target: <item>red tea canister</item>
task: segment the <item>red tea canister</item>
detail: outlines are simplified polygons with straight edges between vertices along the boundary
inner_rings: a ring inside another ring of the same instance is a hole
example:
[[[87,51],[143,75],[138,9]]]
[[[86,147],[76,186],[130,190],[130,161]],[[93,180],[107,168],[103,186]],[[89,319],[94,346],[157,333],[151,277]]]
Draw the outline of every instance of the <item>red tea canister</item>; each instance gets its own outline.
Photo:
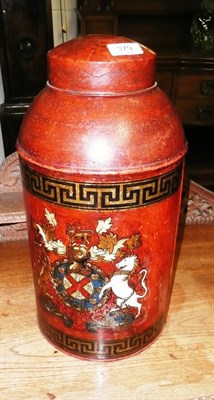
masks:
[[[184,157],[187,147],[181,123],[167,97],[157,86],[154,79],[156,55],[153,51],[127,38],[107,35],[90,35],[69,41],[48,52],[49,79],[46,86],[33,102],[23,121],[17,143],[23,181],[24,198],[26,210],[39,326],[43,334],[54,346],[68,354],[85,359],[117,360],[142,351],[158,337],[166,321],[170,298],[173,264],[181,197]]]

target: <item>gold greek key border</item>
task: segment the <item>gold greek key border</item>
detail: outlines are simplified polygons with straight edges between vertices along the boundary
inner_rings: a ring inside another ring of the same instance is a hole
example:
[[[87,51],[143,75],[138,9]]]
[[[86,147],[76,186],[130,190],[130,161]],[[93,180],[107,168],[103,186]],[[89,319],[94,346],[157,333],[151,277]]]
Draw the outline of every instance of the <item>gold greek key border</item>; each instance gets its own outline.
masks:
[[[121,339],[113,340],[98,340],[80,339],[67,334],[52,327],[42,318],[39,319],[39,325],[42,332],[47,339],[58,348],[72,355],[90,359],[101,359],[106,360],[123,358],[141,351],[153,341],[160,334],[165,322],[163,316],[151,326],[140,334]]]
[[[105,210],[114,209],[123,209],[140,207],[160,201],[170,196],[176,192],[180,186],[182,169],[181,164],[177,167],[168,173],[139,181],[129,182],[101,183],[84,183],[67,181],[53,178],[40,174],[30,169],[25,164],[21,164],[21,168],[24,185],[28,191],[35,196],[56,204],[72,208]]]

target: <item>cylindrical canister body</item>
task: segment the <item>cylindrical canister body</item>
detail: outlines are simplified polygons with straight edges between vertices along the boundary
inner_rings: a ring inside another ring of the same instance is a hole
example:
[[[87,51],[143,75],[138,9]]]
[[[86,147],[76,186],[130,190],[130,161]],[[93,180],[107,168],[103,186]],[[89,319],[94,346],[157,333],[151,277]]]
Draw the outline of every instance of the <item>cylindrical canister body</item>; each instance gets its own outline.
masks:
[[[166,320],[170,298],[173,269],[173,263],[180,206],[183,171],[183,160],[187,147],[180,121],[168,99],[154,82],[155,53],[129,39],[113,36],[92,35],[72,40],[48,52],[49,83],[33,102],[22,124],[17,144],[22,172],[24,196],[27,216],[39,326],[45,337],[59,349],[71,355],[86,359],[114,360],[126,357],[141,351],[155,340],[160,333]]]

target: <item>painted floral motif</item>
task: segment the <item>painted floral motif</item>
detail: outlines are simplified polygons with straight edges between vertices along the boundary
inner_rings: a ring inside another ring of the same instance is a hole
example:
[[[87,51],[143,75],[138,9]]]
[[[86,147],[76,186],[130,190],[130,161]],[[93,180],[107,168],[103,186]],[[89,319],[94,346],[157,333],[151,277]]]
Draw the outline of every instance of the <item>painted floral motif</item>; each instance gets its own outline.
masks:
[[[56,214],[45,208],[43,222],[33,222],[35,238],[34,240],[37,245],[39,257],[38,262],[40,268],[38,282],[38,288],[42,304],[47,311],[62,319],[67,327],[84,325],[89,332],[93,333],[100,329],[119,329],[128,326],[139,317],[143,315],[143,300],[147,293],[147,270],[142,264],[135,253],[136,249],[141,246],[141,237],[139,232],[128,238],[120,238],[114,230],[113,221],[110,216],[103,220],[98,220],[95,229],[85,229],[81,225],[66,223],[64,239],[57,236],[58,223]]]

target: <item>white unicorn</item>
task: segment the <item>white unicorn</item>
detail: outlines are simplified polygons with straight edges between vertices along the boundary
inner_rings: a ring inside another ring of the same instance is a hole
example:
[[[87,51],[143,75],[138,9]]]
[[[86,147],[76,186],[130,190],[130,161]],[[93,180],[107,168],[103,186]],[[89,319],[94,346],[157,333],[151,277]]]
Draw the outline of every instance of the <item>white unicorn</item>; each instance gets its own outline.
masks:
[[[140,273],[142,275],[141,284],[144,291],[144,295],[138,295],[135,290],[130,287],[128,283],[128,279],[132,270],[133,270],[137,256],[133,255],[131,256],[127,257],[122,260],[118,263],[116,265],[119,271],[116,271],[110,280],[102,289],[100,293],[99,298],[101,299],[104,293],[107,289],[111,288],[114,293],[117,297],[116,304],[117,302],[118,307],[123,308],[127,306],[135,307],[138,309],[137,318],[139,315],[141,310],[142,304],[138,302],[138,299],[143,299],[146,295],[148,290],[147,288],[145,278],[146,280],[147,270],[143,268]]]

